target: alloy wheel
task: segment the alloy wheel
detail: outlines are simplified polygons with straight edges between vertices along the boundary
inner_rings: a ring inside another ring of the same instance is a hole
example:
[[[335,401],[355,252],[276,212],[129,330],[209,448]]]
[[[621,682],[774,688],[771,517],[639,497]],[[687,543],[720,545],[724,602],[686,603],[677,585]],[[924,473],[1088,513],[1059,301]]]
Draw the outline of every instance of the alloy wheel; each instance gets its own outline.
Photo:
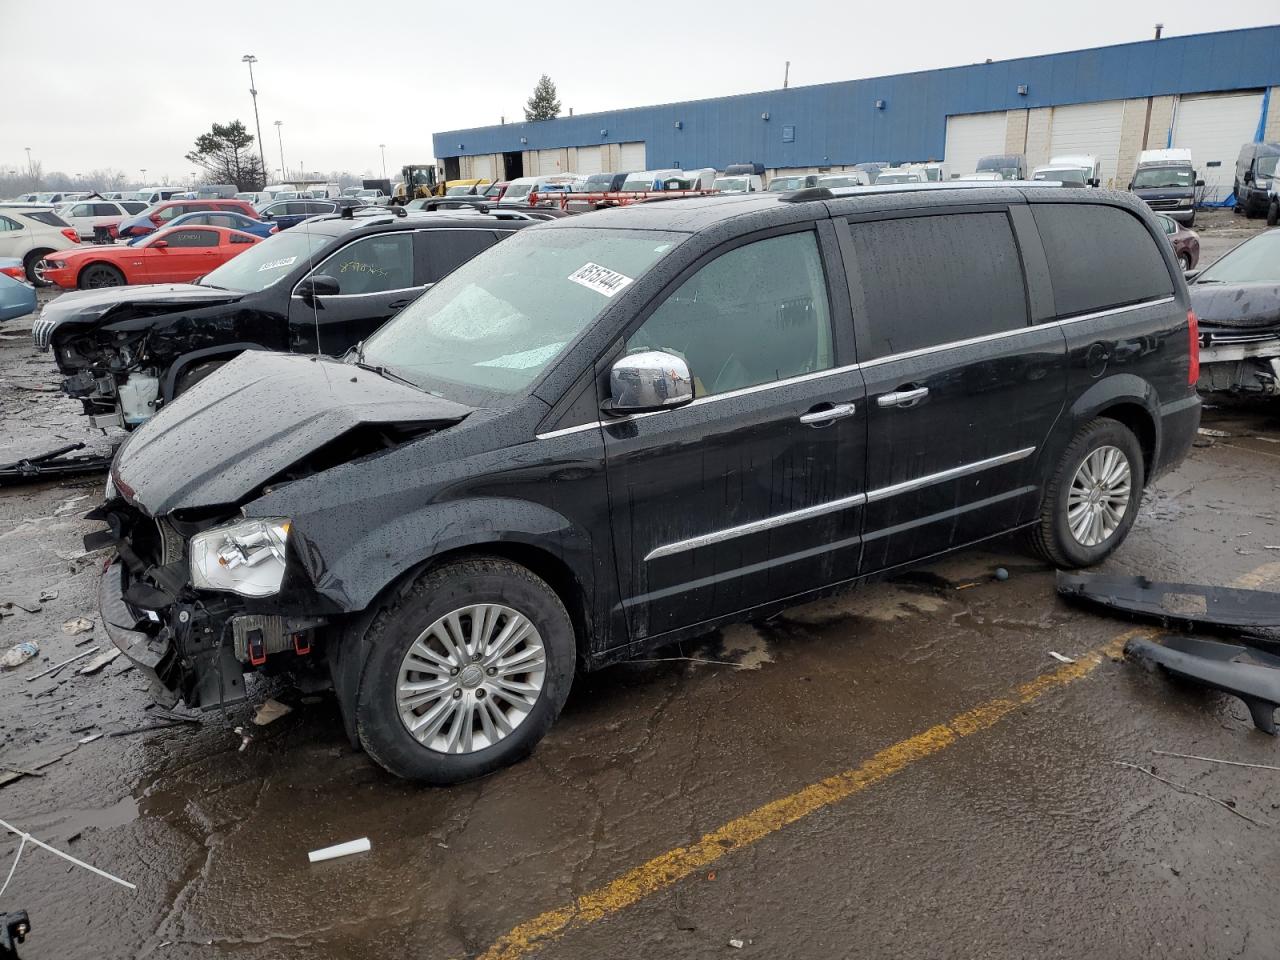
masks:
[[[402,659],[395,691],[396,709],[407,731],[424,747],[445,754],[468,754],[490,747],[511,734],[528,716],[541,696],[546,674],[547,653],[540,634],[529,619],[512,608],[498,604],[472,604],[442,615],[415,639]]]
[[[1129,505],[1132,494],[1130,465],[1124,453],[1117,446],[1107,445],[1096,448],[1087,455],[1074,474],[1068,496],[1067,511],[1068,525],[1075,540],[1084,547],[1097,546],[1111,537],[1121,525]]]

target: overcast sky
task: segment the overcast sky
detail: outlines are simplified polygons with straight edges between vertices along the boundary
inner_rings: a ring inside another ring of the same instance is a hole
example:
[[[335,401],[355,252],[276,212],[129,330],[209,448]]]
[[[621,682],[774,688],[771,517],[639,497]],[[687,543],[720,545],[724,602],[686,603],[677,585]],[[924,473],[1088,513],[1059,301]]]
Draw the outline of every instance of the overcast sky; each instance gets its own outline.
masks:
[[[254,53],[260,115],[269,167],[281,165],[274,120],[282,120],[284,159],[292,170],[303,160],[309,170],[381,174],[380,143],[385,143],[388,177],[406,163],[430,161],[432,132],[516,120],[542,71],[555,80],[564,109],[580,113],[777,88],[787,59],[795,86],[1150,39],[1158,16],[1168,36],[1264,25],[1277,19],[1274,5],[1256,0],[1161,0],[1159,4],[922,2],[893,4],[816,0],[795,4],[746,0],[738,3],[544,4],[504,0],[468,5],[396,0],[365,4],[324,0],[198,4],[132,0],[63,0],[54,6],[20,0],[0,0],[0,36],[7,37],[4,59],[9,102],[0,112],[0,169],[25,168],[27,145],[46,172],[83,173],[109,167],[156,183],[164,173],[177,183],[193,172],[183,156],[212,122],[238,118],[254,129],[245,53]]]

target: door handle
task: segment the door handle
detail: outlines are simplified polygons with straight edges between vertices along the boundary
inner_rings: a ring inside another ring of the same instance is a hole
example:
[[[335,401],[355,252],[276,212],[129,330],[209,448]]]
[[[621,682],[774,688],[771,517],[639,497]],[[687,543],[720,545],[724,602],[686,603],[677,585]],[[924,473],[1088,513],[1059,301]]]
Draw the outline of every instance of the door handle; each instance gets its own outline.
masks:
[[[394,301],[388,304],[388,308],[394,310],[398,310],[402,309],[413,302],[413,298],[407,298]]]
[[[824,407],[820,409],[814,409],[798,417],[801,423],[810,425],[831,423],[836,420],[851,416],[856,412],[856,405],[852,403],[844,403]]]
[[[880,395],[877,399],[878,406],[884,408],[896,406],[901,407],[908,407],[927,397],[929,393],[929,387],[919,387],[913,389],[909,389],[891,392]]]

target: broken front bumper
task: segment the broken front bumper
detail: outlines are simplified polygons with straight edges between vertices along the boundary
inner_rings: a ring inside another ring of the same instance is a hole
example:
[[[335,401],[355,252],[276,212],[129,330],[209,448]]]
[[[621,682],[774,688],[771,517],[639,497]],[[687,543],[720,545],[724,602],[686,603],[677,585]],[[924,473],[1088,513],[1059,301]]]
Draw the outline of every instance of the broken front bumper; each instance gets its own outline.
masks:
[[[1200,355],[1200,390],[1210,392],[1234,392],[1280,397],[1280,334],[1273,332],[1242,331],[1202,332]]]

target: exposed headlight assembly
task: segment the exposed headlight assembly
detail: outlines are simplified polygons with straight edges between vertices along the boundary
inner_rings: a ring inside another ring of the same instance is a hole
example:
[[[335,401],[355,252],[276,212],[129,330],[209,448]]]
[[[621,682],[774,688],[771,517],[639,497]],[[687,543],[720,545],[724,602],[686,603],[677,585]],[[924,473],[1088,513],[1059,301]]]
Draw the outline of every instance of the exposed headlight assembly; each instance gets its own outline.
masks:
[[[192,537],[190,544],[190,563],[193,586],[202,589],[227,591],[247,596],[260,597],[273,595],[280,590],[286,565],[286,545],[290,528],[290,520],[281,518],[243,520],[211,529]]]

